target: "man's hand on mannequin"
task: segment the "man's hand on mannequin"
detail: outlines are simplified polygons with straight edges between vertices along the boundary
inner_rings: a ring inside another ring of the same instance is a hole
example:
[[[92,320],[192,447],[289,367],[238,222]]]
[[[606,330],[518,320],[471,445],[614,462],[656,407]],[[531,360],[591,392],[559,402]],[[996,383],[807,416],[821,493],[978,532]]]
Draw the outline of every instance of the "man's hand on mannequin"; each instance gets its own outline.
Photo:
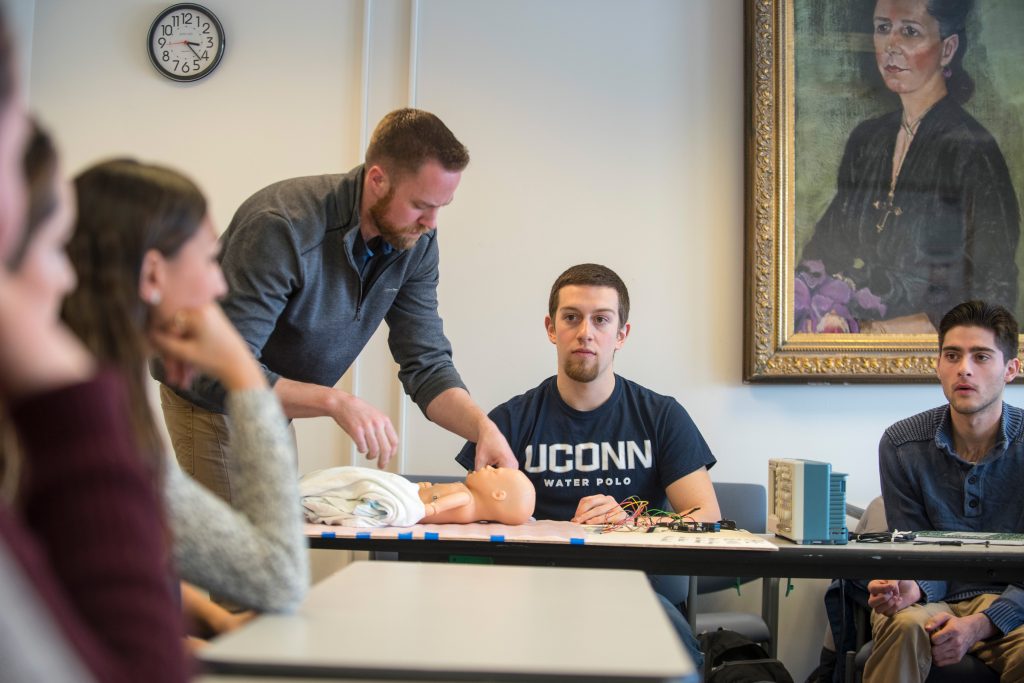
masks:
[[[474,469],[478,470],[490,465],[496,467],[518,468],[518,462],[504,436],[493,421],[475,404],[466,390],[461,388],[452,388],[446,390],[433,399],[427,407],[426,412],[429,419],[447,430],[476,444],[476,452]]]
[[[487,419],[485,424],[481,426],[479,439],[476,443],[476,449],[474,469],[479,470],[488,466],[518,469],[518,462],[503,434],[491,420]]]

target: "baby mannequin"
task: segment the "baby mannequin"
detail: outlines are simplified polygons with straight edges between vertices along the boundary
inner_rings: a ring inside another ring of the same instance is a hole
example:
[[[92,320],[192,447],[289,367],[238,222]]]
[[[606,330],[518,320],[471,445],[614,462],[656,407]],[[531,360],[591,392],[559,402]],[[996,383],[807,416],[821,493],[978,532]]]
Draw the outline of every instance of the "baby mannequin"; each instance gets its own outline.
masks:
[[[427,523],[465,523],[481,521],[494,521],[506,524],[521,524],[527,521],[533,513],[535,505],[535,490],[533,484],[521,470],[508,468],[496,468],[489,466],[484,469],[468,473],[464,482],[434,484],[427,482],[419,482],[419,497],[424,504],[426,516],[420,521]]]
[[[428,482],[414,483],[397,474],[363,467],[344,466],[315,471],[303,477],[299,488],[306,519],[310,522],[355,527],[407,526],[419,523],[468,523],[480,521],[495,521],[508,524],[520,524],[526,522],[534,512],[535,490],[527,476],[517,469],[488,467],[468,474],[463,482],[436,484]]]

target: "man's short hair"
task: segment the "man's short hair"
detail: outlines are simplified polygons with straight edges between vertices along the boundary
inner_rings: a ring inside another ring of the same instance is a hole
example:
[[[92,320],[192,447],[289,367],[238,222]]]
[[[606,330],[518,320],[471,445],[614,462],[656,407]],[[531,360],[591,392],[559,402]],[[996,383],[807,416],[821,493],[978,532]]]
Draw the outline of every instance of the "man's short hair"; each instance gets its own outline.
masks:
[[[366,165],[379,165],[387,172],[398,177],[416,174],[425,162],[436,161],[448,172],[461,172],[469,164],[469,153],[467,149],[437,116],[423,110],[404,108],[389,113],[378,124],[371,137],[366,153]]]
[[[946,334],[951,328],[963,326],[984,328],[993,332],[997,348],[1002,352],[1004,363],[1019,356],[1018,324],[1012,313],[1003,306],[990,304],[980,300],[973,300],[959,304],[944,315],[939,326],[939,347],[941,352]]]
[[[586,263],[570,267],[557,278],[552,287],[549,298],[549,314],[553,322],[559,305],[559,291],[566,286],[596,286],[613,288],[618,293],[618,324],[620,328],[627,323],[630,305],[628,290],[620,277],[611,269],[599,264]]]

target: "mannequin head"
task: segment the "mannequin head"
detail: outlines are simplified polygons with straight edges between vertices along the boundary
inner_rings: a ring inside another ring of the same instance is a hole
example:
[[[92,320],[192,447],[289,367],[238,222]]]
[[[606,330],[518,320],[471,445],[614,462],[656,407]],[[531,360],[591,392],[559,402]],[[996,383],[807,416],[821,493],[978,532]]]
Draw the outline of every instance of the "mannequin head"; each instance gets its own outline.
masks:
[[[464,483],[474,497],[479,519],[499,522],[506,524],[522,524],[530,518],[534,511],[536,494],[533,484],[521,470],[509,468],[488,467],[468,473]]]

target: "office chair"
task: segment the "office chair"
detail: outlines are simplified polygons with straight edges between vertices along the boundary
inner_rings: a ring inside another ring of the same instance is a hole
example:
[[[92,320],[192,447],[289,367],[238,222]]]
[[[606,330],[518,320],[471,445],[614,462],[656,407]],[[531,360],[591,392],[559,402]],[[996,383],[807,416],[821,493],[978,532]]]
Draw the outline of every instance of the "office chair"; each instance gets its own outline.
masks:
[[[925,683],[959,683],[965,681],[976,683],[997,683],[1000,677],[994,670],[986,666],[980,659],[968,654],[957,664],[944,667],[933,667],[930,671]],[[846,652],[845,683],[861,683],[864,669],[873,649],[873,641],[871,640],[870,611],[865,604],[862,610],[854,615],[856,626],[858,650]],[[888,530],[884,512],[883,498],[879,496],[872,500],[865,511],[848,505],[847,514],[859,520],[855,530],[856,534]]]
[[[697,605],[699,595],[718,591],[755,580],[756,577],[693,577],[690,581],[687,605],[691,628],[695,635],[719,629],[727,629],[735,631],[755,642],[766,644],[771,657],[777,657],[778,578],[764,578],[761,616],[743,612],[711,612],[701,613]],[[723,517],[735,521],[738,528],[755,533],[765,533],[767,518],[767,495],[765,486],[758,484],[714,482],[713,486]]]

